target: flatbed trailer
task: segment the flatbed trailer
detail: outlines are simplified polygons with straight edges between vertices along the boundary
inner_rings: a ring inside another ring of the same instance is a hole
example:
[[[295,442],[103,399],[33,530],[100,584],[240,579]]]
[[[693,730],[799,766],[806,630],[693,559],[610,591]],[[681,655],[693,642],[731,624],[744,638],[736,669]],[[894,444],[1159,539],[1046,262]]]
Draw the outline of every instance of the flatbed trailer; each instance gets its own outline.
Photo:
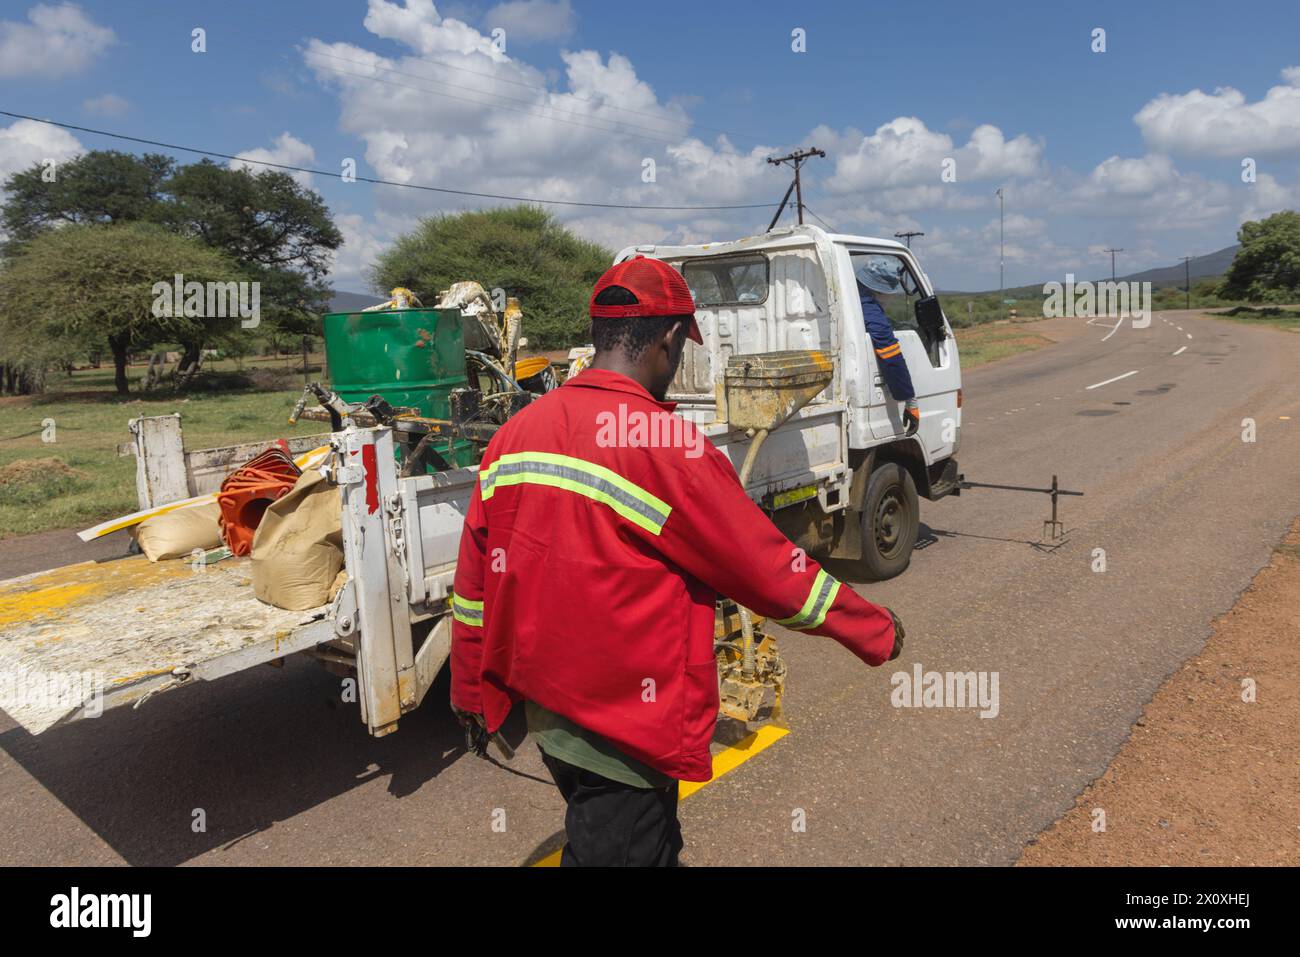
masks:
[[[361,718],[372,735],[386,735],[423,700],[450,653],[450,598],[459,540],[478,469],[462,468],[405,477],[398,473],[398,451],[411,441],[402,424],[363,426],[350,422],[331,433],[323,472],[339,488],[346,579],[328,605],[298,613],[276,608],[254,598],[248,561],[229,559],[208,565],[177,561],[152,565],[141,557],[76,565],[0,583],[0,707],[32,733],[167,691],[301,653],[316,657],[355,681]],[[905,569],[918,528],[917,496],[935,499],[957,490],[955,454],[960,434],[960,366],[950,329],[912,252],[892,241],[836,235],[804,226],[728,243],[672,248],[636,247],[619,255],[659,255],[695,282],[718,284],[695,292],[704,344],[690,343],[669,397],[741,471],[756,436],[732,422],[725,374],[738,357],[818,353],[834,368],[825,388],[769,432],[745,487],[792,540],[814,556],[859,557],[882,578]],[[898,300],[887,305],[916,387],[922,417],[918,433],[905,430],[900,404],[884,394],[854,287],[855,268],[869,259],[891,262],[904,278]],[[765,686],[779,691],[785,672],[770,637],[758,641],[764,675],[738,678],[734,615],[723,604],[715,633],[724,714],[751,716]],[[193,474],[215,462],[237,463],[257,450],[248,444],[230,452],[184,453],[176,424],[171,454],[186,454],[180,473],[136,441],[141,461],[141,501],[156,502],[152,476],[170,476],[175,495],[194,493],[213,477]]]

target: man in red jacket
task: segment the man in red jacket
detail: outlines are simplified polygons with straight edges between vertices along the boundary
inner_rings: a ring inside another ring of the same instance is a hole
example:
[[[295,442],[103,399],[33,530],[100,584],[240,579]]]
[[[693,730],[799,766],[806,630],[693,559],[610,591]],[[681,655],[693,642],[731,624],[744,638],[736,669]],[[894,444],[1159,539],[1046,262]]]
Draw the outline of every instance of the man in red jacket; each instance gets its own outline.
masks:
[[[871,604],[834,579],[783,536],[742,489],[730,460],[664,401],[688,337],[701,343],[691,295],[679,272],[660,261],[639,256],[610,268],[595,285],[590,304],[595,355],[592,366],[507,421],[485,451],[464,526],[453,593],[452,705],[462,720],[497,731],[516,702],[524,701],[529,730],[567,804],[563,865],[675,865],[682,844],[676,809],[678,780],[707,781],[712,775],[710,745],[720,701],[713,645],[715,597],[721,594],[789,628],[830,636],[871,666],[898,656],[903,630],[890,610]]]

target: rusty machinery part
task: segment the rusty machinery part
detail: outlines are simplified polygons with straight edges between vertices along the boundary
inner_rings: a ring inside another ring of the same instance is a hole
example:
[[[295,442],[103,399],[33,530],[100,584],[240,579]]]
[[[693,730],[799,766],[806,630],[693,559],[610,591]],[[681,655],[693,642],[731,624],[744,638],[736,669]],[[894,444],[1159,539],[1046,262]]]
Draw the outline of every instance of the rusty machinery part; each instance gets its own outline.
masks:
[[[399,475],[406,478],[432,471],[444,471],[450,469],[451,465],[439,451],[431,446],[435,440],[451,441],[431,431],[425,433],[412,447],[405,443],[399,446],[402,462]]]
[[[747,636],[742,630],[741,607],[729,600],[720,600],[716,605],[714,646],[719,676],[720,714],[739,721],[752,722],[761,712],[769,690],[774,696],[769,718],[779,721],[787,667],[778,650],[776,639],[762,632],[763,618],[750,615],[749,625],[752,644],[746,641]],[[746,646],[752,647],[751,664],[747,667]]]
[[[328,412],[334,432],[343,429],[343,422],[356,408],[319,382],[312,382],[305,386],[302,394],[293,409],[288,420],[289,424],[295,424],[303,414],[309,400],[313,398]]]
[[[727,420],[732,428],[743,430],[751,440],[739,476],[741,487],[746,487],[761,448],[769,435],[830,385],[833,379],[834,364],[826,353],[818,350],[790,350],[755,354],[735,355],[728,360],[724,375]],[[738,611],[742,636],[742,681],[754,682],[758,667],[758,642],[748,609],[741,607]]]

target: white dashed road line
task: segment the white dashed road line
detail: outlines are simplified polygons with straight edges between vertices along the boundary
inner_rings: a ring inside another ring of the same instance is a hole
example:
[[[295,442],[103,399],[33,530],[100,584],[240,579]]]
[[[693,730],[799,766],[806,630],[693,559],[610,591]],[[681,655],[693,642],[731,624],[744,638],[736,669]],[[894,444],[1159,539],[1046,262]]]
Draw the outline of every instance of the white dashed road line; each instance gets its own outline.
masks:
[[[1171,354],[1175,357],[1185,351],[1188,347],[1183,346]]]
[[[1141,370],[1133,370],[1131,371],[1113,378],[1087,386],[1085,390],[1092,390],[1126,378],[1136,374]]]

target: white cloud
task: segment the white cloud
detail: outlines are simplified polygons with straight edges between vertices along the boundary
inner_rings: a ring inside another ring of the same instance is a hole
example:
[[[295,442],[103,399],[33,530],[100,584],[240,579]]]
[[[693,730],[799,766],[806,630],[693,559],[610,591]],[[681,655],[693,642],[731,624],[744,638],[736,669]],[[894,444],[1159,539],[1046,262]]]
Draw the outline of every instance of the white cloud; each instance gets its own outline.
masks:
[[[540,70],[516,55],[495,50],[485,32],[439,11],[430,0],[370,0],[365,25],[375,37],[395,41],[397,51],[380,54],[358,44],[308,40],[302,58],[318,83],[338,97],[340,130],[360,141],[361,173],[395,181],[485,193],[598,203],[700,206],[776,202],[789,182],[789,171],[766,164],[767,157],[804,144],[823,147],[830,156],[805,166],[804,189],[811,209],[838,230],[884,236],[906,228],[927,233],[917,244],[931,274],[943,288],[987,288],[997,282],[997,186],[1006,186],[1008,285],[1040,280],[1072,267],[1089,273],[1097,263],[1087,246],[1111,243],[1142,251],[1158,264],[1160,243],[1172,257],[1186,244],[1227,244],[1245,212],[1279,206],[1298,193],[1278,171],[1251,187],[1178,169],[1166,150],[1135,157],[1112,156],[1088,171],[1047,165],[1043,138],[1031,133],[1011,136],[992,124],[964,123],[970,133],[951,135],[916,117],[896,117],[868,133],[849,127],[817,127],[790,143],[735,145],[735,138],[693,136],[687,97],[663,101],[626,57],[589,50],[564,51],[561,70]],[[773,209],[671,210],[550,206],[552,211],[580,234],[615,249],[634,243],[704,242],[751,234],[766,226]],[[353,288],[375,255],[423,214],[491,206],[493,200],[409,190],[374,189],[375,210],[366,221],[349,213],[335,281]],[[956,160],[957,183],[944,183],[940,177],[944,158]],[[645,160],[654,160],[654,182],[644,182]],[[1288,83],[1300,81],[1300,67],[1287,70]],[[486,32],[493,24],[467,13]]]
[[[1064,191],[1053,206],[1058,212],[1104,217],[1122,217],[1131,221],[1130,229],[1137,231],[1208,228],[1219,224],[1228,225],[1248,198],[1246,193],[1220,181],[1209,180],[1198,174],[1179,171],[1167,154],[1148,154],[1137,158],[1109,157],[1093,169],[1089,175],[1071,189]]]
[[[1248,103],[1244,94],[1232,87],[1222,87],[1208,94],[1198,89],[1182,94],[1162,94],[1144,105],[1134,118],[1149,146],[1158,151],[1225,157],[1276,154],[1300,149],[1300,66],[1282,70],[1284,84],[1270,88],[1261,100]]]
[[[1247,199],[1242,216],[1242,220],[1257,220],[1286,209],[1294,209],[1300,206],[1300,178],[1289,188],[1268,173],[1260,173],[1257,178],[1257,182],[1243,187],[1247,192]]]
[[[1094,168],[1085,187],[1085,194],[1094,197],[1105,196],[1146,196],[1168,185],[1177,175],[1171,159],[1163,155],[1149,155],[1138,158],[1123,158],[1113,155]]]
[[[233,169],[246,169],[257,172],[271,168],[258,163],[240,162],[246,160],[294,166],[313,166],[315,161],[315,151],[310,145],[294,137],[289,132],[285,132],[275,139],[273,148],[255,148],[237,153],[238,160],[232,160],[229,165]],[[313,178],[310,173],[285,171],[301,185],[309,187],[313,184]]]
[[[986,124],[975,127],[966,144],[958,148],[950,135],[931,129],[918,117],[898,117],[878,127],[873,134],[865,135],[851,130],[839,135],[822,128],[833,140],[834,173],[827,185],[832,191],[845,192],[901,186],[932,185],[954,186],[964,182],[1033,176],[1042,166],[1043,145],[1022,134],[1008,141],[999,128]],[[945,184],[941,178],[948,159],[957,181]]]
[[[94,115],[110,117],[121,116],[130,110],[130,103],[122,97],[112,93],[107,93],[100,96],[85,100],[82,104],[83,111]]]
[[[27,11],[27,22],[0,20],[0,76],[27,76],[58,77],[82,71],[117,40],[114,31],[94,23],[78,5],[68,3],[57,5],[38,4]]]
[[[52,160],[59,163],[85,151],[84,147],[72,134],[60,128],[28,120],[18,120],[6,128],[0,128],[0,180],[6,179],[12,174],[28,168],[34,164]]]
[[[335,253],[335,262],[329,279],[334,288],[355,291],[370,290],[369,268],[394,238],[411,225],[400,219],[394,221],[389,217],[366,217],[353,213],[336,213],[333,220],[343,236],[343,246]]]
[[[572,34],[575,28],[575,16],[569,0],[509,0],[493,7],[484,17],[484,25],[490,34],[493,28],[505,29],[507,49],[511,42],[528,43],[538,41],[561,39]]]
[[[369,0],[367,14],[363,22],[364,27],[376,36],[403,44],[425,55],[444,53],[472,54],[479,53],[492,60],[501,60],[505,57],[494,48],[490,39],[460,20],[441,17],[431,0],[406,0],[402,6],[388,0]]]

